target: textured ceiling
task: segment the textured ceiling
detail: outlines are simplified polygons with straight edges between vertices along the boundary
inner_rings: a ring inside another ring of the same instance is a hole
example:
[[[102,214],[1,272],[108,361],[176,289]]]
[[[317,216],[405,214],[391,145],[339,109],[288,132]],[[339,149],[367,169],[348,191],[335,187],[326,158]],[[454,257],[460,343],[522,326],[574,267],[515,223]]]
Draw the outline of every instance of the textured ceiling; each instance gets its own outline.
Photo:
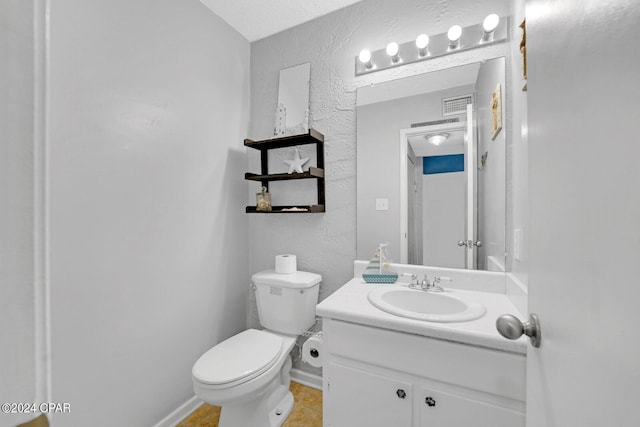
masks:
[[[200,1],[239,32],[250,42],[264,38],[290,28],[358,2],[362,0],[202,0]]]

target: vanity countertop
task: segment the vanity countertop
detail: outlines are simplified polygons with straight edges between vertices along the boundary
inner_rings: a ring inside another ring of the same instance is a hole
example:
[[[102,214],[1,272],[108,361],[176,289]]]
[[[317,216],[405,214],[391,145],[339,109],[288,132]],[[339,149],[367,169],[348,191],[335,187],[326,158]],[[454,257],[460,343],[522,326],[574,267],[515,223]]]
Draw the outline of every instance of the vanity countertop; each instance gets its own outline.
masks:
[[[446,293],[463,299],[477,301],[486,307],[486,313],[478,319],[464,322],[448,323],[441,323],[410,319],[389,314],[373,306],[368,300],[367,295],[371,290],[382,287],[408,287],[404,283],[390,284],[369,284],[359,277],[351,280],[317,305],[316,312],[318,316],[408,333],[515,353],[526,354],[527,338],[523,336],[514,341],[504,338],[497,332],[495,324],[497,318],[503,314],[511,314],[523,320],[521,315],[505,294],[490,292],[482,292],[444,288]],[[414,292],[424,292],[419,289]]]

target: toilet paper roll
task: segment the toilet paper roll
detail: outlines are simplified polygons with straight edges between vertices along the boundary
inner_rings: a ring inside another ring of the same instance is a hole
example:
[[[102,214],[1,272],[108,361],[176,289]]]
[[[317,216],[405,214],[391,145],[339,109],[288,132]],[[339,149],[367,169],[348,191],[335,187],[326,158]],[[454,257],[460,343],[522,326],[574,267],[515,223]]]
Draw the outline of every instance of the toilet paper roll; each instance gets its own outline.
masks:
[[[295,273],[297,270],[297,262],[296,255],[290,254],[283,254],[281,255],[276,255],[275,260],[275,272],[281,274],[286,274]]]
[[[323,364],[323,347],[322,332],[318,332],[312,336],[303,343],[302,350],[302,359],[306,362],[315,367],[321,367]]]

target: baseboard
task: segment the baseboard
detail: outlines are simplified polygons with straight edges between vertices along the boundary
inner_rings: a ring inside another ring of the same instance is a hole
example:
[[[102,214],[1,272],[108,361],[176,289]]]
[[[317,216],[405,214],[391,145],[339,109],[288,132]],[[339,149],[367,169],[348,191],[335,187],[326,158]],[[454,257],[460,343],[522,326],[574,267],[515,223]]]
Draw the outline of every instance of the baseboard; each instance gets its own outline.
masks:
[[[322,390],[322,377],[317,375],[308,373],[303,371],[295,368],[290,370],[291,380],[306,386],[320,390]]]
[[[153,426],[156,427],[174,427],[181,421],[187,417],[200,406],[204,403],[195,396],[194,396],[181,405],[163,419]]]

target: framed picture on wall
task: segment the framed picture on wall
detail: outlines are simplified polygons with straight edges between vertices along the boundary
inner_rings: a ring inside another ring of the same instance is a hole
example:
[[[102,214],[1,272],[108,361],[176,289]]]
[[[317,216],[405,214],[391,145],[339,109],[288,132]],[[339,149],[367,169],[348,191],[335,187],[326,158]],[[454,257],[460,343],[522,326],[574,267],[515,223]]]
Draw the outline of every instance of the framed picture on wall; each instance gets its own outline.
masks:
[[[501,87],[499,83],[491,96],[491,115],[492,119],[491,132],[491,139],[494,140],[497,136],[502,128],[502,114],[501,91]]]

